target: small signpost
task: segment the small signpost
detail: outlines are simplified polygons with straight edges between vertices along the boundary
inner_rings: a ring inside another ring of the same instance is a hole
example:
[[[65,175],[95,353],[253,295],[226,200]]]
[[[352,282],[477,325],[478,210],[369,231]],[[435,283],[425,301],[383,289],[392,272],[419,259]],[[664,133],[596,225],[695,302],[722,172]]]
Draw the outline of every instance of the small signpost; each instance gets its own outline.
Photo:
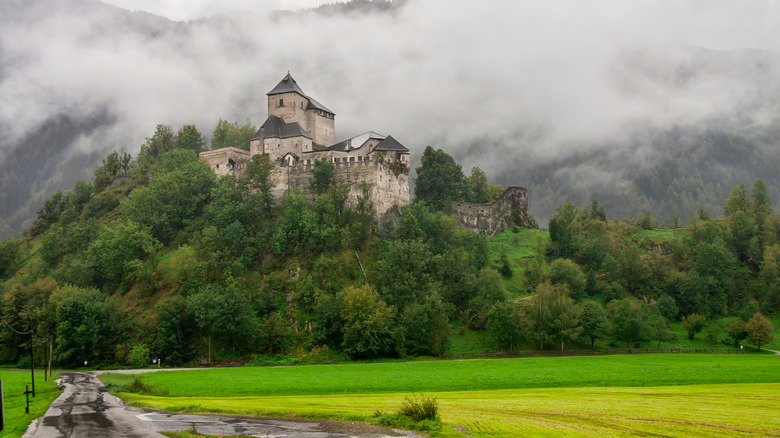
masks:
[[[24,393],[26,396],[26,404],[25,413],[28,414],[30,413],[29,406],[29,395],[33,393],[29,389],[29,385],[25,385],[26,387],[26,389]]]

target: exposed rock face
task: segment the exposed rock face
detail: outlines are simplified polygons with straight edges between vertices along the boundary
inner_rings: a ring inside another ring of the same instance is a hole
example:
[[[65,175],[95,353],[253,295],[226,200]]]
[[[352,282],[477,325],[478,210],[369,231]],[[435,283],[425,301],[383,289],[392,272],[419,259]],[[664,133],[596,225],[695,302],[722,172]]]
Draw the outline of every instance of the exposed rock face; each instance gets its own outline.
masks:
[[[499,197],[489,204],[477,204],[462,202],[453,202],[453,211],[460,222],[465,228],[477,233],[483,231],[489,237],[504,229],[515,225],[530,228],[538,228],[537,223],[528,212],[527,189],[520,187],[508,187]]]

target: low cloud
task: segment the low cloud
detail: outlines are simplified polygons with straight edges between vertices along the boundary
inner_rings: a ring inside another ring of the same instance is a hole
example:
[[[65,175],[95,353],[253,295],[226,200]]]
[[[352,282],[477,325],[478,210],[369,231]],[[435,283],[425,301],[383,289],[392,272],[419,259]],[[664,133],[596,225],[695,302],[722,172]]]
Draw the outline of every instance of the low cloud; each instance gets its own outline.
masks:
[[[0,129],[0,165],[25,135],[59,113],[86,117],[98,108],[106,108],[116,122],[72,144],[73,153],[122,147],[134,153],[159,122],[177,127],[193,122],[208,136],[219,118],[261,124],[266,116],[266,93],[290,70],[306,92],[336,112],[337,140],[371,130],[394,136],[411,149],[417,160],[427,144],[453,153],[467,172],[476,164],[492,176],[516,173],[529,163],[540,164],[608,146],[611,154],[624,155],[633,167],[653,156],[653,144],[643,149],[620,149],[636,131],[706,123],[731,123],[750,127],[777,123],[779,88],[780,10],[773,1],[657,2],[653,1],[465,2],[409,0],[387,10],[368,12],[272,14],[269,9],[227,13],[187,22],[169,21],[87,0],[10,0],[0,6]],[[621,187],[620,175],[601,175],[603,168],[570,168],[571,177]],[[203,13],[220,12],[206,2]]]

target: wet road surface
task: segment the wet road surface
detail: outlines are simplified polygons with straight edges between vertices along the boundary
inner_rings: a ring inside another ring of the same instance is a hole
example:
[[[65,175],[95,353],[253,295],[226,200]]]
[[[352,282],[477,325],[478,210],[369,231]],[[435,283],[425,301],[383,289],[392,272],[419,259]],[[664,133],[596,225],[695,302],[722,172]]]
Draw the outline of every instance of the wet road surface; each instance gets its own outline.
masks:
[[[31,425],[23,438],[71,438],[134,437],[166,438],[158,432],[169,431],[195,430],[201,434],[232,436],[241,435],[274,438],[347,438],[351,437],[386,438],[397,436],[417,437],[412,433],[353,423],[318,422],[211,415],[173,414],[152,411],[126,406],[121,400],[107,392],[94,373],[61,372],[61,382],[65,387],[63,394],[54,401],[45,415]]]

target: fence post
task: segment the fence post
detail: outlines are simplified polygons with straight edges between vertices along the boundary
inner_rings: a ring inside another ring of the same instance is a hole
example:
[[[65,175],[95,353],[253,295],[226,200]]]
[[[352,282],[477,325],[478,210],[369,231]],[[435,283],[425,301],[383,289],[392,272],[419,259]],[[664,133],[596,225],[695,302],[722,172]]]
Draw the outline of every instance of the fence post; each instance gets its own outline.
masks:
[[[4,381],[0,380],[0,430],[1,432],[4,428],[4,399],[3,382]]]

